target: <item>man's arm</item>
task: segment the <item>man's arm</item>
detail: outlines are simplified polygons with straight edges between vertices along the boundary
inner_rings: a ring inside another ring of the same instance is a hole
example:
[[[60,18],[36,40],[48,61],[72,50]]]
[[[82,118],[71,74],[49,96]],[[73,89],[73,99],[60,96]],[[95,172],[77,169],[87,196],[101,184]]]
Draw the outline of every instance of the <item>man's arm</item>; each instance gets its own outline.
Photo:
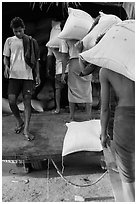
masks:
[[[65,73],[68,61],[68,57],[69,57],[68,53],[62,53],[62,74],[61,79],[62,83],[66,83],[65,78]]]
[[[66,41],[64,40],[61,41],[61,47],[60,45],[59,51],[61,54],[61,56],[62,60],[61,58],[62,64],[62,74],[61,79],[62,83],[66,83],[65,80],[65,72],[69,58],[69,47]]]
[[[39,46],[37,40],[33,38],[32,40],[34,40],[32,42],[34,43],[33,46],[35,54],[36,64],[35,63],[35,68],[34,72],[35,72],[34,76],[35,84],[36,87],[40,85],[41,82],[40,77],[39,67],[40,55],[40,51]]]
[[[107,69],[103,68],[102,67],[99,74],[101,86],[101,113],[100,117],[101,121],[101,138],[102,146],[105,147],[106,147],[107,139],[107,129],[109,120],[110,110],[109,104],[110,94],[110,84],[107,78]]]
[[[36,65],[36,75],[35,80],[36,86],[39,86],[41,82],[40,78],[39,67],[39,60],[37,60]]]
[[[93,64],[91,64],[87,62],[80,58],[79,59],[79,65],[80,65],[82,72],[78,75],[82,77],[85,76],[92,74],[95,68],[99,67]]]
[[[5,67],[4,71],[4,75],[6,79],[7,78],[9,77],[10,69],[10,57],[4,56],[4,61],[3,59],[4,63],[4,69]]]
[[[69,58],[68,53],[62,53],[62,74],[65,74],[66,67],[68,62],[68,56]]]

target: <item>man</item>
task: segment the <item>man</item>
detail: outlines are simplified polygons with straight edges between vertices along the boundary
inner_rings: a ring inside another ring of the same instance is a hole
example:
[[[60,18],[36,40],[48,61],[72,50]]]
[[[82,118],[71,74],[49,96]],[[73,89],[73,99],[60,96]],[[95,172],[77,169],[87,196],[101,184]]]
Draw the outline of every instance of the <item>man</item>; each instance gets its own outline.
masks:
[[[34,87],[39,85],[40,83],[39,68],[39,52],[38,45],[35,39],[32,38],[24,34],[25,27],[24,23],[22,19],[18,17],[15,17],[11,22],[10,26],[13,30],[14,36],[12,37],[7,38],[4,47],[3,56],[4,54],[4,67],[5,65],[4,76],[9,79],[8,92],[8,98],[10,107],[17,121],[17,125],[15,129],[15,133],[19,134],[22,130],[25,137],[28,141],[34,140],[34,136],[29,132],[29,126],[31,114],[31,97],[33,93],[34,89]],[[17,98],[20,92],[21,90],[23,94],[24,104],[24,122],[20,115],[20,113],[17,104]]]
[[[56,109],[51,112],[54,114],[59,114],[60,112],[60,104],[61,96],[61,92],[67,83],[66,84],[67,80],[68,71],[66,68],[65,75],[65,81],[63,84],[61,80],[62,72],[62,53],[61,53],[59,48],[48,48],[48,52],[47,56],[54,56],[56,60],[55,71],[55,97],[56,105]],[[48,62],[49,66],[50,66],[50,65]],[[49,67],[47,68],[50,69]]]
[[[114,90],[117,104],[115,111],[113,133],[113,144],[115,152],[116,160],[118,168],[122,183],[124,199],[125,202],[131,202],[135,201],[135,62],[134,64],[135,58],[135,21],[131,20],[132,21],[124,21],[111,28],[105,36],[100,40],[98,44],[89,51],[81,55],[84,60],[91,64],[87,66],[84,70],[79,76],[83,76],[93,72],[94,68],[94,63],[99,66],[102,67],[99,74],[101,86],[101,142],[103,147],[107,147],[107,142],[109,145],[108,129],[110,114],[111,97],[112,89]]]
[[[92,118],[92,87],[91,85],[92,75],[81,77],[79,75],[81,71],[79,63],[79,52],[80,52],[75,45],[78,41],[79,40],[64,40],[65,42],[62,47],[62,81],[64,81],[64,75],[66,67],[66,65],[68,61],[68,54],[69,56],[69,63],[68,76],[68,97],[70,113],[70,121],[75,121],[75,108],[76,104],[81,104],[85,103],[86,108],[87,120],[91,120]]]
[[[115,150],[117,163],[122,182],[123,190],[125,201],[134,201],[135,197],[135,82],[129,79],[122,75],[107,69],[103,68],[100,71],[101,94],[101,124],[102,128],[101,137],[102,146],[106,147],[107,139],[107,130],[109,119],[110,110],[109,108],[110,90],[112,85],[118,99],[118,104],[116,108],[115,113],[113,132],[113,139]]]

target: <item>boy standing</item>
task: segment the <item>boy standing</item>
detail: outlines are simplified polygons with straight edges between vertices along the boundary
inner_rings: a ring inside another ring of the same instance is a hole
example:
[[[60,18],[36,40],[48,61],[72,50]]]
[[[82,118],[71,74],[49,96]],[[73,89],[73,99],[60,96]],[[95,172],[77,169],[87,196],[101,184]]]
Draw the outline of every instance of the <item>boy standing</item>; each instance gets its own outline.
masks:
[[[29,36],[25,35],[24,31],[25,27],[24,23],[22,19],[18,17],[15,17],[11,22],[10,26],[13,30],[14,36],[12,37],[7,38],[6,42],[5,42],[3,54],[4,56],[4,67],[5,65],[4,76],[7,78],[9,78],[8,95],[9,104],[12,111],[17,121],[17,125],[15,129],[15,133],[19,134],[22,130],[25,137],[28,141],[34,140],[34,136],[29,132],[29,126],[31,114],[31,97],[33,93],[35,84],[37,86],[40,84],[39,67],[39,52],[38,45],[36,41],[36,40]],[[20,92],[21,90],[23,94],[24,108],[24,122],[20,115],[20,113],[17,104],[17,98]],[[35,83],[34,82],[35,79]]]

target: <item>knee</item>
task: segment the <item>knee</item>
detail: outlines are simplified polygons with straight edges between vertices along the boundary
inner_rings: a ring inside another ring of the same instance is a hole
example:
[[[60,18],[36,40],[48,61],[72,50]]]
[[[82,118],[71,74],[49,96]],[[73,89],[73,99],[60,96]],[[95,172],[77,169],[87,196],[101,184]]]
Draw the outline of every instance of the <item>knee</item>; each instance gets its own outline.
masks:
[[[61,93],[61,89],[59,88],[57,88],[56,91],[56,95],[59,95]]]
[[[12,105],[16,105],[16,97],[12,95],[9,95],[8,98],[9,104]]]
[[[29,95],[25,95],[24,98],[24,104],[27,105],[31,105],[31,96]]]

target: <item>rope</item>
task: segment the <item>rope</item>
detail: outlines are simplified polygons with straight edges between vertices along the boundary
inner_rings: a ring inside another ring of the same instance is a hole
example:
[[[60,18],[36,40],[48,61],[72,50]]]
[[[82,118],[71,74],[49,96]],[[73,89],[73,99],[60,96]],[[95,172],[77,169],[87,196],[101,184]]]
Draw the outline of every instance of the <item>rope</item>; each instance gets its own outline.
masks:
[[[48,158],[48,162],[47,173],[47,201],[49,198],[49,163],[50,165],[49,160]]]
[[[66,179],[62,174],[58,168],[52,158],[51,160],[54,166],[57,171],[57,172],[62,179],[66,182],[68,182],[66,183],[74,186],[77,187],[88,187],[94,185],[100,181],[108,172],[108,170],[104,172],[106,173],[104,173],[95,181],[89,184],[82,185],[76,184]]]

